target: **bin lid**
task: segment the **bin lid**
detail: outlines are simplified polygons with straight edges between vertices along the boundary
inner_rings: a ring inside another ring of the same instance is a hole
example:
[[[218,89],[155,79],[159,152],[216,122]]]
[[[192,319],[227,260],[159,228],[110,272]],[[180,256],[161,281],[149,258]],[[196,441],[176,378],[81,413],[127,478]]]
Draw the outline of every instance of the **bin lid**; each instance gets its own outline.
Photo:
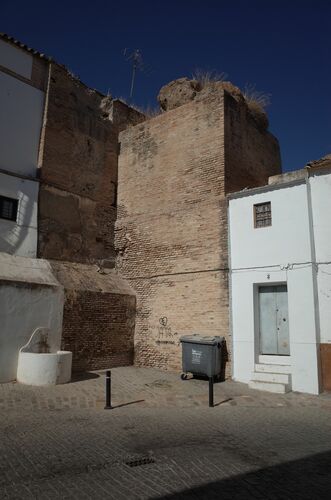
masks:
[[[224,337],[218,336],[205,336],[198,334],[193,334],[191,335],[185,335],[180,337],[180,342],[187,343],[193,343],[207,345],[216,345],[224,341]]]

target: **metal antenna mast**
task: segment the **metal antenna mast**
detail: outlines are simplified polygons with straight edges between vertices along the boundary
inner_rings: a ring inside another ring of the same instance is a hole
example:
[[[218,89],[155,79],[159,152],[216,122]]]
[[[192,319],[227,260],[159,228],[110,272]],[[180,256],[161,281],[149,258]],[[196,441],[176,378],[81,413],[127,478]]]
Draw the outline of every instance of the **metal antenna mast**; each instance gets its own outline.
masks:
[[[135,83],[137,70],[138,70],[147,75],[148,75],[153,71],[152,67],[143,63],[142,57],[141,53],[139,49],[135,49],[132,51],[126,47],[123,51],[123,54],[126,60],[132,64],[132,73],[130,91],[129,99],[131,103],[133,96]]]

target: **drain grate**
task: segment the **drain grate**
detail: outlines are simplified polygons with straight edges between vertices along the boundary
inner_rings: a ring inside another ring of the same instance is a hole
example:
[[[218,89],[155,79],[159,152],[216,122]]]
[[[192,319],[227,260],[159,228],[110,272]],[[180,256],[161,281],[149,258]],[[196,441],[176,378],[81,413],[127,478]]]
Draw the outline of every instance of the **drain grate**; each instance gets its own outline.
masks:
[[[149,456],[147,457],[145,457],[128,460],[124,462],[125,464],[126,465],[130,467],[136,467],[145,465],[155,463],[155,459]]]

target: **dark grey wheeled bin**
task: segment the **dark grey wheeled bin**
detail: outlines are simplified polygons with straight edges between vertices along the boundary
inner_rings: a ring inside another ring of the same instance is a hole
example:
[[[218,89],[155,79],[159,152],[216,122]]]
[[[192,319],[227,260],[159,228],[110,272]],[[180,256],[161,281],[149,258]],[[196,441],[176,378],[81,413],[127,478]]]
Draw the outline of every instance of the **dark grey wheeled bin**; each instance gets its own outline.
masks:
[[[210,379],[220,378],[221,372],[221,349],[224,341],[224,337],[214,336],[205,337],[198,334],[191,335],[181,336],[180,341],[182,344],[182,369],[183,373],[181,377],[184,380],[188,371],[194,375],[201,375],[206,376]]]

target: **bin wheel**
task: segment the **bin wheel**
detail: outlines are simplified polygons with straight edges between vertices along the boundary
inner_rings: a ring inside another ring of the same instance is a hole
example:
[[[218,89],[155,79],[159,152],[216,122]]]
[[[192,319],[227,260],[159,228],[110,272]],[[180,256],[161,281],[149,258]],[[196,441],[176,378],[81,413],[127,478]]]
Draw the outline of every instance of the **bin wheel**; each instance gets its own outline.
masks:
[[[187,374],[183,373],[181,375],[181,380],[187,380]]]

